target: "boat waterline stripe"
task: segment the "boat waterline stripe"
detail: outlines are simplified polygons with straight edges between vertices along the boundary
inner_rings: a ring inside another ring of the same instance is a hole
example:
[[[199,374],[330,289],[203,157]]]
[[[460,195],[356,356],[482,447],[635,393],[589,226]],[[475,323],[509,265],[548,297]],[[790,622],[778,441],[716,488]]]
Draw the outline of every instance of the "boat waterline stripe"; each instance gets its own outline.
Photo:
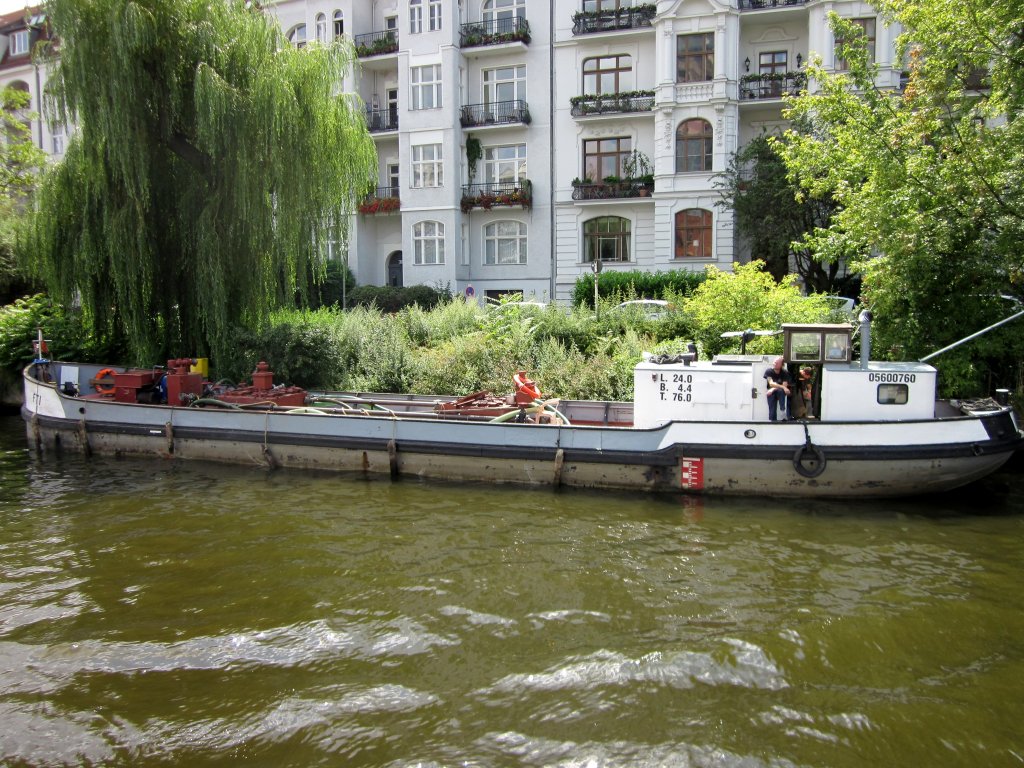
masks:
[[[655,451],[637,451],[563,448],[565,462],[654,466],[675,466],[680,457],[756,460],[791,459],[796,445],[711,445],[703,443],[680,443]],[[1004,438],[992,438],[982,442],[896,446],[820,446],[830,460],[866,461],[947,458],[1005,454],[1024,447],[1024,436],[1015,434]],[[398,440],[398,451],[409,453],[549,461],[553,461],[559,446],[542,446],[466,445],[410,440]],[[275,433],[266,436],[267,445],[274,446],[316,447],[386,452],[390,438],[345,437],[291,433]],[[263,432],[175,426],[174,440],[199,440],[264,444]],[[164,430],[158,425],[133,425],[86,421],[88,433],[148,437],[165,440]],[[74,432],[81,422],[39,415],[40,426]]]

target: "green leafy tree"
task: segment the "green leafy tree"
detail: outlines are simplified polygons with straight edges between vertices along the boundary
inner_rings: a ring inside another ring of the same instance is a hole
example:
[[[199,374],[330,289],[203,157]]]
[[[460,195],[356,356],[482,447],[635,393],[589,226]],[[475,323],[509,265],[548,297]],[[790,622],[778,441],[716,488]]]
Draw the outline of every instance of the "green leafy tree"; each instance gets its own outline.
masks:
[[[30,97],[27,92],[9,87],[0,90],[0,130],[4,138],[0,141],[0,304],[5,302],[28,288],[25,277],[18,268],[15,256],[15,235],[17,222],[21,219],[25,205],[38,179],[38,175],[45,161],[45,155],[32,141],[30,129],[25,119],[31,116],[26,111]]]
[[[789,133],[780,148],[788,166],[810,197],[832,196],[840,206],[829,228],[816,231],[806,241],[817,256],[829,259],[852,258],[864,276],[864,298],[876,311],[876,352],[898,358],[916,358],[994,320],[991,294],[1021,293],[1024,277],[1024,113],[1024,44],[1019,3],[1009,0],[965,0],[955,3],[932,0],[882,0],[878,6],[885,22],[898,22],[904,29],[897,42],[896,59],[909,62],[905,88],[885,90],[875,87],[877,71],[859,27],[832,14],[829,20],[837,39],[844,41],[839,54],[848,64],[848,73],[828,73],[814,57],[808,70],[818,89],[795,99],[788,117],[812,123],[814,131]],[[976,385],[988,370],[1012,367],[1022,356],[1019,328],[951,356],[937,358],[938,366],[970,372]]]
[[[702,353],[708,357],[738,348],[739,340],[735,337],[721,338],[722,332],[750,330],[778,331],[783,323],[817,323],[829,321],[833,312],[822,296],[802,296],[794,275],[785,275],[779,284],[766,270],[763,262],[755,261],[744,265],[736,264],[732,273],[722,271],[712,266],[707,267],[707,278],[684,303],[684,311],[690,319],[694,339],[701,345]],[[747,345],[747,352],[753,354],[774,354],[782,351],[782,336],[759,336]]]
[[[790,272],[790,256],[797,272],[811,291],[830,293],[839,292],[841,259],[817,259],[803,239],[805,235],[828,226],[835,207],[830,195],[814,196],[805,195],[797,184],[789,178],[787,167],[778,150],[767,136],[761,135],[753,139],[733,156],[727,170],[715,179],[721,195],[718,206],[733,210],[738,234],[750,244],[750,259],[764,261],[769,272],[779,282]]]
[[[352,48],[343,43],[297,49],[288,44],[278,26],[251,4],[236,0],[52,0],[47,9],[60,43],[59,66],[51,83],[57,117],[79,127],[63,161],[45,180],[28,242],[34,267],[62,302],[80,298],[86,320],[100,332],[121,327],[139,358],[226,351],[233,323],[260,328],[272,306],[290,304],[308,289],[310,271],[322,277],[328,241],[345,243],[348,217],[376,171],[376,155],[353,98],[337,92],[340,74],[352,63]]]

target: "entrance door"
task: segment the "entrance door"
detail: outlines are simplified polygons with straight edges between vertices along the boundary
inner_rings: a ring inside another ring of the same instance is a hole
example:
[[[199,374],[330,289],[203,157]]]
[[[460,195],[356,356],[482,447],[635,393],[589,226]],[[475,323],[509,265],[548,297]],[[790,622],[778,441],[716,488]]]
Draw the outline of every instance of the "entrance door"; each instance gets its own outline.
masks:
[[[395,251],[388,258],[387,263],[388,285],[391,287],[403,287],[402,251]]]

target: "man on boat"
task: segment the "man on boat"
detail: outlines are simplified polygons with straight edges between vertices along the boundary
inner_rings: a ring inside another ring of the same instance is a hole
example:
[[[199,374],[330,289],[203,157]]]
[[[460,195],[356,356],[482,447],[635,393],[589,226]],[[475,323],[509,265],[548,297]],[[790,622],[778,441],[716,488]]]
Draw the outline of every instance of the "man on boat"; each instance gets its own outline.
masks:
[[[773,366],[767,369],[764,374],[767,387],[767,397],[770,421],[778,421],[778,412],[781,412],[781,419],[786,421],[788,410],[788,400],[792,379],[788,371],[785,367],[785,359],[780,356],[775,359]]]

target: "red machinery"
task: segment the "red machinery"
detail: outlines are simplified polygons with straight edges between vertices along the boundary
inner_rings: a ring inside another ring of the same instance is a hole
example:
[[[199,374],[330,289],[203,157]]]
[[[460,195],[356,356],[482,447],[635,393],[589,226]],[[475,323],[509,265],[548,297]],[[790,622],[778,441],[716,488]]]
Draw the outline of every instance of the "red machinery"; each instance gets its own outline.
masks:
[[[260,361],[252,375],[253,380],[251,386],[240,386],[224,392],[215,392],[212,396],[217,400],[242,405],[260,404],[296,407],[305,405],[307,392],[303,389],[293,386],[273,386],[273,373],[266,362]]]

